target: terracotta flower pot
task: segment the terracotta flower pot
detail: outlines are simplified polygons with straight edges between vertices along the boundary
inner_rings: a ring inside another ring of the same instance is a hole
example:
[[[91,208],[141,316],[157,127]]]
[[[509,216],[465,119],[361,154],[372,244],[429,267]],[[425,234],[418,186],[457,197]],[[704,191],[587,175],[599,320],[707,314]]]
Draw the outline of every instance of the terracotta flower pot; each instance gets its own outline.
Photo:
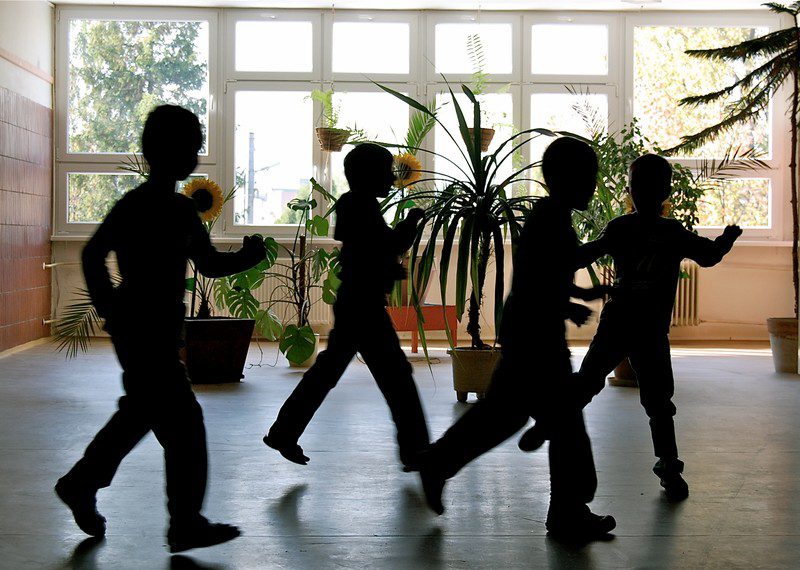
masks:
[[[775,370],[777,372],[798,374],[798,320],[795,318],[769,318],[767,322]]]
[[[466,402],[469,392],[475,392],[479,400],[483,399],[490,386],[493,372],[501,357],[500,349],[483,350],[470,348],[454,348],[448,351],[452,358],[452,364],[454,388],[459,402]]]
[[[191,318],[185,319],[185,347],[181,352],[190,381],[195,384],[206,383],[226,383],[239,382],[244,377],[243,370],[256,320],[219,317],[206,319]]]

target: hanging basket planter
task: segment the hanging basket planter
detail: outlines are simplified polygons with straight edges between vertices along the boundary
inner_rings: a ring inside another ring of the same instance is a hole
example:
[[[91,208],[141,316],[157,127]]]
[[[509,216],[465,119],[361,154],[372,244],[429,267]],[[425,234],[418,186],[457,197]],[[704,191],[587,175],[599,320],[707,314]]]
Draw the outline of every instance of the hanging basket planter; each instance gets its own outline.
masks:
[[[351,134],[349,130],[325,127],[317,127],[316,132],[318,140],[323,151],[332,152],[339,152],[348,140]]]
[[[496,130],[489,128],[481,128],[480,145],[482,152],[487,152],[492,140]],[[474,129],[470,128],[468,130],[470,139],[474,139]]]

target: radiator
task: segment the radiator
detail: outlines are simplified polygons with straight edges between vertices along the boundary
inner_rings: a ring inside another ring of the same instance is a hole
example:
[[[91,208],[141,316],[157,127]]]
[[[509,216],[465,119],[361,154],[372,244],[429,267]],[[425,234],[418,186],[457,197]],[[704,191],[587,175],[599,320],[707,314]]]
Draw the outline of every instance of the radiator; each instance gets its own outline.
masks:
[[[699,267],[695,262],[686,260],[681,263],[681,273],[684,277],[680,278],[678,281],[677,289],[671,324],[673,326],[695,326],[699,325],[698,311],[698,285]]]

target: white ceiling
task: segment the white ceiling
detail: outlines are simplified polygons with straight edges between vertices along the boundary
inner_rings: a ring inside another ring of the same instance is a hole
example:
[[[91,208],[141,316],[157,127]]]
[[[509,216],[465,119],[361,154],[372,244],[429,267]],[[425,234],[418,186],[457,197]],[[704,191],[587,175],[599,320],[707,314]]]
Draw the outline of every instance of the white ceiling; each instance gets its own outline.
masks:
[[[644,0],[640,3],[632,3],[621,0],[120,0],[54,0],[55,4],[160,6],[229,7],[252,8],[329,8],[333,5],[338,9],[401,9],[405,10],[416,9],[474,10],[478,9],[495,10],[625,10],[629,11],[650,10],[733,10],[764,9],[761,5],[765,0],[664,0],[657,2]]]

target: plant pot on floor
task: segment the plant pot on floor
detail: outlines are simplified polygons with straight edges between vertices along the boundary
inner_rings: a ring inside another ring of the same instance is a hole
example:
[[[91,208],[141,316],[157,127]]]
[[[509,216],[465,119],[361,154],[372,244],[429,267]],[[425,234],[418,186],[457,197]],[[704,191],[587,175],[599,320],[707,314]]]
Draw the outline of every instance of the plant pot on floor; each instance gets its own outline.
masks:
[[[452,365],[454,388],[459,402],[466,402],[468,393],[474,392],[479,400],[483,399],[490,386],[493,372],[501,357],[501,350],[495,349],[453,348],[448,351],[452,359]]]
[[[638,387],[638,382],[634,371],[628,358],[624,358],[614,370],[614,375],[608,378],[609,384],[616,387]]]
[[[487,152],[492,140],[496,130],[489,128],[481,128],[480,141],[481,152]],[[474,129],[470,128],[467,129],[469,133],[470,139],[474,139]]]
[[[320,335],[315,332],[314,337],[315,341],[314,348],[312,353],[307,359],[302,362],[298,363],[288,359],[290,368],[307,368],[312,366],[316,361],[319,351],[319,341]]]
[[[185,363],[190,381],[195,384],[239,382],[244,377],[243,370],[256,320],[221,317],[203,319],[189,318],[185,320],[185,348],[181,350],[181,355]]]
[[[337,152],[341,151],[344,145],[348,140],[351,134],[349,130],[325,127],[316,127],[316,134],[322,150],[329,152]]]
[[[798,374],[798,320],[795,318],[768,318],[767,323],[774,364],[775,372]]]

